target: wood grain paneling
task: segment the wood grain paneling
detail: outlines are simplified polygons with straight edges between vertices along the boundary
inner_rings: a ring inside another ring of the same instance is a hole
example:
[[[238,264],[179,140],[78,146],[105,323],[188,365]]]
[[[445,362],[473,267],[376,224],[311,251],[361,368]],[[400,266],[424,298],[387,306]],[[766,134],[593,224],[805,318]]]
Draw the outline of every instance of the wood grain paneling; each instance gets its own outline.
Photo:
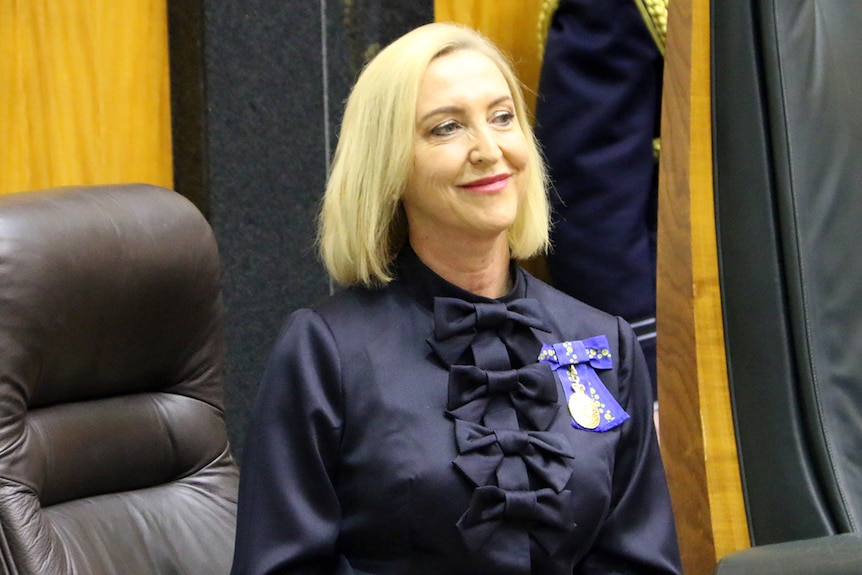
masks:
[[[658,381],[662,420],[662,450],[668,474],[686,575],[712,574],[717,560],[729,552],[749,546],[727,377],[716,245],[712,179],[710,81],[709,0],[673,0],[670,4],[662,113],[662,149],[659,180],[658,267]]]
[[[127,182],[142,182],[172,187],[170,104],[166,7],[165,0],[65,0],[56,3],[43,0],[6,0],[0,4],[0,180],[0,193],[67,185]]]

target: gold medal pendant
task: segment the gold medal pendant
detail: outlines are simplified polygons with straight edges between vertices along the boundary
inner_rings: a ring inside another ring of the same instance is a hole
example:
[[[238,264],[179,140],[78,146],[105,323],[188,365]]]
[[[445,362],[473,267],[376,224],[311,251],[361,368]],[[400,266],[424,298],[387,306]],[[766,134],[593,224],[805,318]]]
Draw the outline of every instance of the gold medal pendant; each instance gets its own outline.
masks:
[[[594,401],[585,394],[583,386],[579,386],[580,390],[575,389],[568,401],[568,409],[573,419],[577,424],[586,429],[595,429],[600,424],[600,416]]]
[[[572,383],[571,387],[573,391],[568,401],[568,409],[573,420],[580,426],[585,429],[594,429],[598,427],[600,423],[600,415],[597,407],[595,401],[585,393],[585,386],[580,384],[579,377],[573,365],[569,367],[569,378]]]

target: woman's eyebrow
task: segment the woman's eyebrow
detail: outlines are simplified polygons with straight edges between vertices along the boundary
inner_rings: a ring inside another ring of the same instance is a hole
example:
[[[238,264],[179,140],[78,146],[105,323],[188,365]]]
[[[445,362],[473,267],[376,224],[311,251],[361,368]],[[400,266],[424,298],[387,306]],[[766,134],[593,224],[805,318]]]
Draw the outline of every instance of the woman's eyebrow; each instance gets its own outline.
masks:
[[[459,106],[450,105],[448,106],[441,106],[430,111],[420,117],[418,122],[423,122],[429,118],[438,115],[455,114],[464,112],[464,108]],[[491,102],[488,107],[493,107],[507,101],[513,101],[512,96],[507,94],[498,97]]]
[[[430,111],[419,118],[419,121],[422,122],[429,118],[439,115],[457,114],[462,112],[465,110],[461,107],[457,106],[443,106],[438,108],[437,108]]]

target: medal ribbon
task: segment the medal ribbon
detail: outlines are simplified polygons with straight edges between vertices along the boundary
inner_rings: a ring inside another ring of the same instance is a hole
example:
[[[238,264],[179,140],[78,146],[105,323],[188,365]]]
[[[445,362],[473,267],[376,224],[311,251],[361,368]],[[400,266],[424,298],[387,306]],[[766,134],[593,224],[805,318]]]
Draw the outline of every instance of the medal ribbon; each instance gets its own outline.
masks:
[[[603,384],[595,369],[612,369],[613,363],[606,335],[599,335],[591,338],[550,344],[544,344],[538,358],[540,362],[548,363],[556,375],[565,392],[574,427],[588,431],[603,432],[614,428],[630,417]]]

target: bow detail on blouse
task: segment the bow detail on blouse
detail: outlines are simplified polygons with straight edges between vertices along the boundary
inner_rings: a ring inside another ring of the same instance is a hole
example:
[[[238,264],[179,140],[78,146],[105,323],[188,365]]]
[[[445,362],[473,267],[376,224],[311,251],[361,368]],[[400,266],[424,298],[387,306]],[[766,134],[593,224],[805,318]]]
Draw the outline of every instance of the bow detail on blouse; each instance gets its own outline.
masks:
[[[427,340],[437,357],[448,369],[447,415],[453,420],[458,453],[452,465],[475,485],[470,505],[456,524],[465,544],[482,563],[484,572],[520,574],[532,573],[532,550],[539,546],[552,556],[571,535],[575,525],[572,492],[567,486],[571,479],[574,451],[566,434],[548,431],[558,416],[561,406],[557,380],[551,365],[536,361],[542,349],[542,336],[537,331],[549,333],[546,311],[536,299],[522,298],[507,303],[489,300],[477,302],[448,297],[435,297],[434,302],[434,330]]]
[[[461,299],[445,297],[437,297],[434,302],[435,328],[435,336],[439,341],[469,330],[499,330],[508,320],[547,331],[544,323],[539,318],[541,312],[537,300],[524,298],[515,300],[507,304],[501,302],[471,303]]]
[[[503,472],[504,461],[508,459],[521,459],[532,472],[541,478],[557,492],[562,491],[571,476],[572,471],[565,459],[574,459],[574,453],[570,443],[559,433],[541,431],[495,430],[473,423],[461,420],[455,420],[456,445],[460,454],[454,461],[455,465],[478,486],[486,485],[492,482],[496,474]],[[513,483],[504,479],[499,484]]]
[[[496,334],[503,338],[508,346],[514,346],[516,353],[523,344],[538,349],[541,345],[527,328],[533,328],[548,331],[546,325],[540,318],[542,313],[539,303],[535,300],[527,298],[518,299],[508,303],[496,302],[484,302],[472,303],[457,298],[443,297],[435,297],[434,302],[434,337],[429,339],[429,343],[441,358],[449,365],[456,363],[478,335]],[[534,362],[535,354],[530,359]]]
[[[535,491],[504,491],[494,486],[483,486],[475,489],[470,506],[456,524],[467,547],[474,553],[485,546],[503,550],[518,546],[517,539],[526,532],[549,554],[553,555],[571,533],[571,529],[575,526],[571,503],[572,493],[569,489],[558,493],[548,488]]]
[[[546,363],[533,363],[518,369],[499,371],[487,371],[471,365],[454,365],[450,368],[447,409],[457,418],[482,423],[490,401],[494,398],[506,397],[510,400],[516,411],[532,425],[535,430],[545,430],[550,426],[559,409],[558,396],[552,369]]]

